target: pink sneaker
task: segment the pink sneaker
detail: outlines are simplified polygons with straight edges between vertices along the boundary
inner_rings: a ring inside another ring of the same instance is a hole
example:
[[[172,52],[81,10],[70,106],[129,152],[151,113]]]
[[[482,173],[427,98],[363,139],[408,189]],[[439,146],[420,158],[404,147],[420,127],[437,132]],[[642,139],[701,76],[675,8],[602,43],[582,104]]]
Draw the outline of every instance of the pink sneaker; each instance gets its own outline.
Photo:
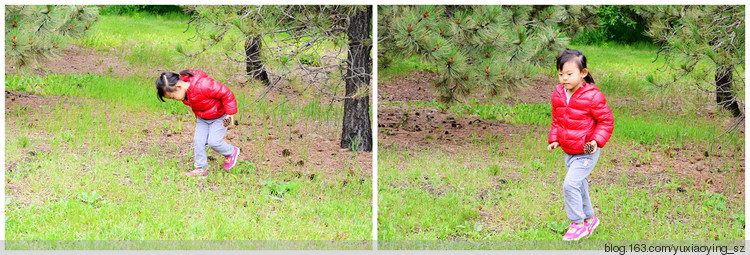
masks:
[[[589,234],[588,232],[588,235],[586,237],[590,236],[593,232],[594,230],[599,224],[600,223],[597,217],[594,215],[592,219],[587,223],[585,225],[587,226]]]
[[[240,149],[237,147],[234,148],[234,153],[231,155],[226,157],[226,159],[224,163],[224,168],[228,170],[235,166],[236,162],[237,164],[237,159],[240,152]]]
[[[589,233],[586,224],[579,225],[572,222],[569,226],[568,232],[563,236],[563,240],[567,241],[578,240],[582,238],[587,236]]]
[[[191,177],[198,177],[199,179],[203,179],[207,177],[208,173],[208,170],[205,170],[199,167],[191,171],[186,173],[186,176]]]

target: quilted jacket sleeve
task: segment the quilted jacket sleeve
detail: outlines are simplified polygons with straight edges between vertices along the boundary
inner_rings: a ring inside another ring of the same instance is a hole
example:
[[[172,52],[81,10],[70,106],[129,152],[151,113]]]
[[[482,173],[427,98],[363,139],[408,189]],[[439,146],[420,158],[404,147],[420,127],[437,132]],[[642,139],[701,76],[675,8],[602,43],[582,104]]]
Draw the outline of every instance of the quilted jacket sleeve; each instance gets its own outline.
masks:
[[[593,98],[591,102],[591,113],[597,124],[596,125],[593,133],[591,138],[596,141],[599,147],[603,147],[607,143],[611,136],[614,128],[614,120],[612,112],[610,108],[606,103],[606,99],[601,91],[597,91]]]
[[[225,111],[227,115],[232,115],[236,114],[238,110],[237,107],[237,103],[234,95],[232,91],[227,87],[216,81],[212,79],[210,83],[209,95],[207,96],[218,99],[221,101]]]

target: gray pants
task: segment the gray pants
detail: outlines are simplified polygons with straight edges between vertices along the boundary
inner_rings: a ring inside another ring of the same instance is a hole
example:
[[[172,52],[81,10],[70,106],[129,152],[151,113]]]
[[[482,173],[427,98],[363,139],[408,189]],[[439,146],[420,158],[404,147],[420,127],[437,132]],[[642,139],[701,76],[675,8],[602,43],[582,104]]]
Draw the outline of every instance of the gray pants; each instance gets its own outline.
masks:
[[[227,128],[223,126],[223,120],[226,114],[221,117],[216,119],[209,119],[209,120],[197,117],[194,140],[194,150],[195,166],[196,168],[200,167],[204,169],[208,169],[207,156],[207,150],[205,146],[207,145],[220,154],[224,156],[231,156],[234,152],[234,146],[231,145],[223,141],[224,136],[227,130]]]
[[[565,163],[568,170],[565,179],[563,187],[564,191],[564,198],[567,216],[573,223],[581,223],[586,219],[591,219],[594,215],[594,211],[590,201],[588,181],[587,177],[591,172],[595,166],[599,158],[601,148],[597,148],[597,151],[593,154],[578,154],[572,155],[566,154],[565,159]]]

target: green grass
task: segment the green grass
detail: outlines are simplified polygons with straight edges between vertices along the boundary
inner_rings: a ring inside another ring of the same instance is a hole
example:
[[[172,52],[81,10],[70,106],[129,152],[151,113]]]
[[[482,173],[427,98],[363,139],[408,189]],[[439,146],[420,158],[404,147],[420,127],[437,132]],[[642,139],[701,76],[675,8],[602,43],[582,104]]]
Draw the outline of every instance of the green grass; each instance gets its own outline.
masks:
[[[187,57],[177,51],[177,47],[182,47],[189,55],[201,50],[204,45],[189,40],[194,37],[194,29],[187,30],[190,17],[185,15],[157,15],[149,13],[136,13],[132,15],[101,15],[98,20],[84,36],[74,41],[75,44],[85,47],[111,53],[134,66],[141,66],[147,69],[177,72],[186,68],[207,70],[215,78],[223,80],[232,74],[241,72],[240,65],[230,65],[226,59],[222,59],[222,51],[224,46],[213,47],[204,53],[192,58]],[[214,63],[227,63],[220,69]],[[153,75],[159,75],[156,70]]]
[[[308,135],[297,137],[297,128],[330,138],[341,131],[342,104],[313,95],[306,95],[287,102],[283,96],[274,96],[269,100],[254,101],[264,88],[259,86],[231,87],[235,94],[240,110],[236,117],[244,129],[234,129],[235,141],[252,143],[252,148],[243,151],[248,158],[229,171],[222,169],[222,159],[210,162],[211,175],[205,180],[186,179],[183,173],[193,165],[192,144],[187,133],[194,127],[194,116],[187,106],[175,101],[160,102],[156,96],[152,75],[136,74],[127,77],[93,74],[52,74],[40,76],[27,73],[23,76],[12,75],[6,76],[6,90],[34,94],[35,105],[10,104],[6,112],[6,240],[9,248],[74,249],[89,248],[120,249],[124,247],[166,249],[267,249],[312,248],[367,249],[371,244],[352,241],[371,239],[371,177],[351,152],[335,152],[345,158],[333,170],[313,163],[316,137]],[[101,50],[112,49],[133,66],[149,70],[161,68],[181,70],[180,64],[203,61],[202,65],[224,66],[204,61],[217,56],[210,51],[205,59],[183,59],[172,47],[174,40],[190,37],[183,32],[188,18],[173,15],[168,17],[143,14],[140,16],[103,16],[89,34],[76,43]],[[293,149],[295,156],[309,162],[303,167],[285,164],[278,168],[265,164],[272,147],[267,136],[276,135],[280,143]],[[44,243],[43,240],[267,240],[260,243],[233,243],[223,246],[212,243],[193,244],[186,242],[142,243]],[[209,150],[209,156],[222,157]],[[182,137],[169,139],[165,134]],[[315,240],[342,240],[337,242]]]
[[[312,167],[309,171],[323,173],[321,177],[311,180],[294,176],[291,172],[260,168],[251,162],[241,162],[237,168],[229,172],[218,171],[206,181],[183,179],[183,169],[193,158],[177,148],[186,148],[173,143],[157,144],[141,131],[151,127],[143,123],[159,123],[156,127],[182,132],[180,124],[159,120],[164,115],[183,116],[189,110],[177,102],[162,103],[156,99],[150,85],[145,85],[136,78],[122,80],[94,75],[50,75],[45,78],[8,76],[8,90],[33,90],[23,86],[33,80],[49,85],[34,92],[41,95],[63,94],[70,98],[44,107],[47,112],[41,116],[27,108],[14,108],[6,115],[15,122],[17,132],[5,134],[11,142],[6,149],[6,160],[16,164],[16,170],[6,174],[11,183],[25,183],[41,195],[31,198],[10,198],[6,237],[11,240],[60,239],[108,240],[189,239],[228,240],[242,239],[257,240],[321,240],[336,239],[341,232],[346,240],[368,238],[370,231],[369,217],[370,187],[364,184],[341,186],[335,180],[345,177],[351,183],[359,183],[358,176],[326,176],[327,170]],[[278,126],[284,126],[294,119],[283,116],[293,113],[309,120],[336,121],[341,114],[331,108],[308,106],[302,109],[293,109],[287,105],[267,113],[277,116]],[[282,196],[264,189],[264,183],[287,179],[294,180],[295,189]],[[123,150],[130,150],[139,141],[148,144],[148,151],[124,156],[119,153]],[[29,149],[38,155],[28,159],[22,158]],[[265,109],[264,105],[250,105],[249,111]],[[326,198],[307,207],[308,201],[318,198]],[[101,195],[99,199],[86,199],[94,193]],[[32,204],[17,203],[21,200],[32,199]],[[46,143],[50,148],[36,147]],[[214,163],[213,169],[221,168]]]
[[[127,77],[123,79],[113,76],[105,76],[93,74],[74,74],[68,75],[52,74],[43,77],[37,76],[10,76],[6,77],[6,88],[9,90],[26,92],[41,95],[53,95],[90,98],[106,101],[114,101],[131,108],[142,107],[149,107],[146,109],[152,111],[163,110],[167,110],[173,113],[184,112],[184,106],[176,104],[165,104],[158,100],[155,89],[150,85],[153,81],[147,78],[143,78]]]
[[[187,28],[188,16],[176,15],[163,16],[145,13],[141,13],[137,16],[101,15],[98,20],[92,27],[90,31],[77,42],[83,46],[96,48],[102,50],[109,50],[109,48],[121,48],[135,42],[148,42],[157,46],[167,47],[176,43],[190,38],[191,34],[187,33],[183,33]]]
[[[417,56],[412,56],[407,59],[402,59],[391,64],[387,68],[379,70],[378,75],[379,76],[378,81],[384,82],[389,80],[394,77],[399,76],[404,76],[413,70],[434,72],[437,69],[433,66],[430,66],[426,64],[419,60]]]
[[[380,249],[592,249],[601,250],[605,242],[613,240],[744,240],[744,198],[736,192],[743,190],[742,182],[734,181],[744,176],[740,159],[707,162],[714,171],[724,174],[723,193],[713,193],[706,184],[676,173],[678,166],[667,158],[655,163],[655,157],[666,155],[665,149],[681,148],[688,157],[704,154],[744,155],[744,134],[736,132],[720,137],[732,119],[725,111],[706,112],[705,107],[715,105],[714,97],[696,92],[700,89],[690,84],[698,78],[692,76],[670,86],[659,88],[648,82],[648,75],[665,82],[672,74],[655,71],[664,64],[663,60],[653,61],[657,47],[642,44],[633,46],[615,44],[598,46],[572,45],[568,47],[582,50],[587,57],[589,68],[606,97],[615,117],[615,128],[612,138],[603,150],[599,162],[589,178],[595,181],[591,185],[592,201],[603,224],[592,237],[583,242],[565,243],[560,240],[569,223],[563,207],[562,184],[566,171],[561,150],[548,153],[545,149],[550,122],[550,104],[507,103],[505,98],[469,99],[461,103],[448,104],[419,101],[381,103],[380,108],[401,108],[407,111],[429,107],[452,113],[458,118],[489,120],[502,123],[531,125],[524,132],[512,136],[498,135],[472,136],[468,143],[457,148],[442,149],[440,145],[410,149],[380,144],[378,157],[379,237]],[[379,73],[385,82],[394,77],[407,75],[411,70],[421,70],[412,59],[397,60]],[[638,170],[628,162],[640,162],[645,164]],[[553,66],[546,74],[552,76],[555,84],[555,70]]]
[[[523,135],[523,139],[502,142],[516,144],[520,147],[508,151],[488,149],[479,153],[468,151],[457,153],[448,153],[439,149],[412,151],[387,147],[379,151],[379,239],[385,240],[558,240],[567,228],[566,216],[560,191],[565,171],[561,152],[550,153],[544,152],[545,141],[536,138],[544,135],[544,130]],[[744,232],[742,224],[733,217],[744,212],[743,200],[728,200],[724,194],[690,189],[683,194],[675,190],[678,186],[690,187],[693,182],[690,178],[673,177],[673,185],[646,186],[634,185],[634,181],[645,180],[654,177],[647,174],[632,174],[617,169],[609,161],[611,153],[627,146],[627,142],[613,140],[603,151],[603,156],[590,178],[598,181],[591,185],[591,194],[600,219],[607,224],[596,232],[591,240],[701,240],[709,237],[724,240],[742,239]],[[743,174],[732,165],[723,170],[733,172],[728,178],[742,178]],[[607,177],[616,181],[602,181],[603,175],[608,173],[615,175]],[[650,224],[632,224],[645,220]],[[659,204],[659,211],[655,210],[654,204]],[[734,191],[740,190],[744,187],[735,187]]]
[[[99,19],[85,35],[74,42],[79,45],[100,50],[114,53],[133,65],[138,65],[159,67],[175,71],[181,67],[180,62],[185,60],[183,56],[174,49],[175,45],[186,41],[193,36],[189,33],[183,33],[188,28],[189,16],[179,15],[169,15],[165,16],[146,13],[138,13],[134,16],[102,15]]]
[[[347,239],[365,239],[369,232],[368,219],[357,220],[350,217],[368,213],[366,206],[352,206],[368,204],[367,185],[329,186],[323,178],[314,181],[298,180],[300,187],[280,200],[265,190],[256,188],[264,179],[287,178],[268,173],[257,174],[251,163],[227,173],[218,172],[206,181],[187,180],[182,177],[178,160],[165,160],[147,156],[133,158],[131,164],[125,159],[110,158],[106,152],[89,154],[94,160],[82,157],[72,158],[66,153],[52,153],[42,156],[29,166],[20,165],[18,171],[24,171],[25,178],[49,180],[49,182],[32,184],[31,188],[40,192],[52,192],[54,197],[42,200],[43,204],[22,205],[14,203],[15,197],[11,197],[6,220],[7,238],[11,240],[273,240],[334,240],[340,232],[348,234]],[[100,194],[101,198],[91,202],[81,197],[89,192]],[[307,199],[327,198],[309,205]],[[18,174],[7,174],[11,180],[16,180]]]

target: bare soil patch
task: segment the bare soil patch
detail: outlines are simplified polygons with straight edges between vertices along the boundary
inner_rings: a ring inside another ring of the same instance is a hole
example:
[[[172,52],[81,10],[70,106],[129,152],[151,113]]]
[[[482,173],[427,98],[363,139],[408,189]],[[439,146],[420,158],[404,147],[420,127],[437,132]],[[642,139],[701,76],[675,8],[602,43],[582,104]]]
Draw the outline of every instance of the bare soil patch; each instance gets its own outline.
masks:
[[[409,111],[396,107],[379,107],[378,113],[379,141],[383,146],[413,147],[438,146],[450,150],[460,150],[459,147],[487,136],[495,136],[499,139],[517,136],[524,131],[538,128],[537,126],[508,124],[478,119],[474,117],[458,119],[452,114],[433,107],[422,108]],[[405,77],[395,77],[391,80],[378,84],[379,102],[403,102],[415,100],[432,101],[436,99],[433,81],[438,75],[425,71],[412,71]],[[507,104],[528,103],[549,103],[555,85],[549,77],[544,76],[533,80],[529,86],[511,92],[504,97]],[[487,100],[488,95],[471,95],[481,100]]]
[[[44,75],[48,73],[59,74],[98,74],[102,75],[111,74],[117,75],[123,77],[129,76],[141,72],[125,61],[111,54],[72,44],[69,48],[63,49],[59,56],[43,61],[34,66],[34,73],[38,75]],[[5,70],[6,75],[18,73],[18,69],[14,66],[6,65]]]
[[[530,104],[550,103],[556,84],[558,84],[556,79],[542,74],[541,76],[532,80],[528,86],[510,92],[510,94],[506,96],[505,100],[507,104],[525,103]]]
[[[438,146],[449,151],[457,151],[464,150],[463,146],[475,142],[480,142],[485,139],[494,139],[502,141],[506,141],[521,134],[526,130],[539,128],[531,125],[515,125],[483,120],[475,118],[457,118],[454,114],[442,111],[435,107],[420,108],[409,111],[396,107],[394,108],[379,109],[378,120],[379,143],[384,146],[394,146],[404,148],[408,148],[432,146]]]
[[[262,129],[266,123],[257,123],[253,125],[249,125],[242,123],[228,131],[224,140],[242,149],[240,160],[245,160],[278,171],[291,171],[296,175],[311,175],[310,169],[333,175],[339,175],[338,173],[344,171],[352,171],[348,174],[355,174],[359,176],[371,176],[372,170],[372,152],[352,152],[347,149],[340,148],[340,141],[335,132],[316,129],[320,123],[314,123],[307,125],[298,121],[294,126],[287,126],[291,132],[276,132],[271,129],[268,133],[255,136],[254,129]],[[193,129],[190,129],[188,137],[192,145]],[[265,157],[258,162],[254,157],[261,154]],[[259,147],[258,143],[264,143],[263,149]]]
[[[391,102],[398,101],[403,102],[415,100],[427,101],[428,102],[437,99],[434,84],[434,80],[438,76],[433,73],[425,71],[412,71],[406,76],[394,78],[385,82],[378,83],[378,100],[384,102]],[[527,103],[531,104],[542,103],[549,103],[555,86],[558,83],[551,77],[543,75],[541,77],[532,79],[528,86],[512,91],[504,96],[506,104]],[[476,93],[472,93],[471,97],[483,100],[489,99],[488,95]]]
[[[409,73],[409,75],[401,77],[394,77],[393,79],[386,82],[380,82],[378,85],[378,100],[386,102],[400,101],[404,102],[414,100],[431,101],[436,98],[435,95],[433,80],[438,76],[434,73],[422,71],[414,71]]]
[[[618,150],[607,148],[607,153],[615,153],[609,157],[613,169],[606,169],[607,173],[599,175],[603,183],[616,183],[620,180],[618,173],[624,173],[632,178],[632,185],[652,189],[660,182],[664,185],[671,182],[675,176],[693,180],[692,184],[681,184],[679,192],[683,192],[689,189],[704,190],[715,193],[723,193],[736,199],[744,200],[744,189],[745,181],[743,177],[745,169],[744,157],[744,150],[737,151],[736,148],[725,148],[723,154],[716,150],[711,150],[699,145],[692,144],[682,147],[667,147],[658,145],[653,147],[639,146],[634,147],[629,150]],[[648,177],[643,180],[634,177],[638,174]],[[600,178],[593,178],[593,182]],[[634,152],[639,155],[634,157]],[[735,189],[731,190],[732,185]]]
[[[286,126],[282,128],[273,128],[271,123],[260,121],[254,121],[254,124],[239,122],[228,130],[225,136],[225,141],[241,149],[239,160],[251,162],[261,171],[268,169],[279,172],[289,171],[298,176],[315,177],[310,170],[313,169],[319,174],[323,173],[329,176],[340,176],[340,172],[352,170],[348,174],[366,177],[372,174],[372,152],[352,152],[347,149],[340,148],[339,143],[338,133],[328,128],[319,128],[323,123],[306,123],[302,121],[296,122],[294,126]],[[174,133],[161,127],[159,132],[152,135],[161,140],[167,140],[180,145],[178,155],[187,153],[193,150],[193,142],[195,122],[191,112],[187,121],[182,121],[183,129],[182,133]],[[207,148],[214,156],[209,158],[209,164],[222,163],[224,158]],[[269,130],[269,132],[256,135],[256,129]],[[192,167],[193,161],[185,162],[187,169]],[[148,144],[139,148],[148,149]],[[172,117],[175,121],[179,121],[176,117]],[[257,159],[260,154],[263,158]]]

